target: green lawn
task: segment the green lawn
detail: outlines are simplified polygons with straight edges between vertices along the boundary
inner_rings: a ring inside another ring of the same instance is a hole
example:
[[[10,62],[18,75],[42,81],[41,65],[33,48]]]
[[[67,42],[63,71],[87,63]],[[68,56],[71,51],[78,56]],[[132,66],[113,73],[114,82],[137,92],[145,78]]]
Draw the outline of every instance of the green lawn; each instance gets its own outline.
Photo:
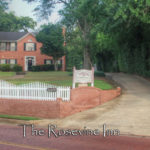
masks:
[[[29,121],[30,120],[39,120],[39,118],[34,117],[22,116],[8,115],[4,115],[0,114],[0,118],[12,119],[23,120]]]
[[[0,70],[0,78],[1,78],[5,77],[3,78],[7,77],[11,77],[15,75],[17,73],[13,72],[1,72]]]
[[[11,76],[8,78],[6,78],[6,80],[12,83],[17,84],[22,84],[38,81],[47,83],[56,85],[61,86],[72,86],[72,73],[70,72],[63,72],[59,71],[59,72],[52,71],[50,72],[29,72],[23,77],[25,78],[18,79],[14,79],[14,77],[12,81]],[[95,79],[94,83],[95,87],[105,90],[108,90],[114,88],[113,85],[109,84],[107,81],[103,80],[105,78],[95,77]],[[3,74],[7,74],[6,72]],[[10,72],[7,73],[10,74]],[[0,77],[1,79],[1,75]],[[12,74],[13,76],[13,73]]]

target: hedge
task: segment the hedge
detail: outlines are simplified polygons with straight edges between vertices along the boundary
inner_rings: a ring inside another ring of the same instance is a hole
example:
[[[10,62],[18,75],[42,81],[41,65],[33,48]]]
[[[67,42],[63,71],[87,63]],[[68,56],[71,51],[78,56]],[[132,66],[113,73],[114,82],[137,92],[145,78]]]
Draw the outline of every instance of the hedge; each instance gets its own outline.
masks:
[[[17,72],[21,72],[22,71],[22,67],[20,65],[14,64],[16,65],[8,64],[0,64],[0,71],[7,72],[12,71]]]
[[[54,71],[54,65],[38,65],[36,66],[32,66],[31,71],[37,72],[40,71]]]

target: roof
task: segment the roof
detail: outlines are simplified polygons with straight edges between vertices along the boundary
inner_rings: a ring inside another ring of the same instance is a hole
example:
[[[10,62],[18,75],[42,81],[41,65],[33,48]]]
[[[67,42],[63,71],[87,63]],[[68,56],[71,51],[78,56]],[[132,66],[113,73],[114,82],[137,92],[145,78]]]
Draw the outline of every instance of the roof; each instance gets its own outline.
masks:
[[[27,32],[0,32],[0,41],[16,41],[22,38],[28,34],[30,33]]]

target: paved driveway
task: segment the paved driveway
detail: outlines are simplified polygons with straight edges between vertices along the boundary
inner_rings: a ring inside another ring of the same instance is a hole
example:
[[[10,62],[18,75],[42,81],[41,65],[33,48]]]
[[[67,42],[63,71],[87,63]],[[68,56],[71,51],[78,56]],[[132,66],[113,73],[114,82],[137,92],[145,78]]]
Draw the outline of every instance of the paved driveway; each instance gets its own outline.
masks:
[[[34,123],[42,126],[46,126],[49,124],[55,124],[59,126],[57,127],[64,128],[78,128],[83,129],[85,125],[87,128],[94,129],[102,129],[103,124],[106,124],[107,128],[112,129],[119,129],[121,134],[132,134],[137,135],[150,136],[150,82],[142,78],[137,76],[120,73],[121,74],[117,74],[113,73],[115,74],[110,74],[114,80],[120,84],[124,88],[122,96],[119,97],[114,100],[113,100],[95,108],[79,113],[73,115],[62,119],[46,120],[34,122]]]

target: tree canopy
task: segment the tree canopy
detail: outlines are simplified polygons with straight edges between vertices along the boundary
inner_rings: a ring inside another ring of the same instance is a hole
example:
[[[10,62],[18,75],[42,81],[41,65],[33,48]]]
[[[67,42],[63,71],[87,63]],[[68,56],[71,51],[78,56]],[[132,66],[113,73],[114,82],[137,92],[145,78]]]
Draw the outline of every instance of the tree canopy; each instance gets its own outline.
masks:
[[[62,35],[62,26],[59,24],[47,24],[49,25],[45,25],[41,26],[41,28],[39,32],[36,36],[37,41],[41,42],[43,44],[41,50],[42,53],[48,55],[48,56],[52,56],[54,61],[55,66],[55,70],[57,70],[57,60],[63,56],[64,54],[64,47],[63,45],[64,39]]]
[[[36,23],[32,18],[28,17],[20,17],[14,16],[16,15],[12,12],[9,12],[9,13],[5,11],[8,9],[8,3],[6,1],[0,0],[0,31],[11,32],[18,31],[22,30],[26,32],[29,30],[27,29],[34,29],[34,28],[36,24]]]
[[[36,10],[44,13],[40,13],[45,16],[45,14],[50,15],[54,7],[60,3],[62,3],[63,7],[59,14],[62,16],[62,24],[67,26],[67,41],[68,61],[71,62],[71,54],[74,54],[79,59],[78,55],[83,55],[79,60],[83,59],[84,68],[88,68],[96,62],[99,68],[100,69],[106,71],[115,71],[139,74],[145,76],[150,76],[150,24],[150,0],[127,0],[129,1],[121,0],[57,0],[39,0],[40,4]],[[24,0],[30,2],[35,2],[38,0]],[[73,62],[77,65],[76,61]]]

